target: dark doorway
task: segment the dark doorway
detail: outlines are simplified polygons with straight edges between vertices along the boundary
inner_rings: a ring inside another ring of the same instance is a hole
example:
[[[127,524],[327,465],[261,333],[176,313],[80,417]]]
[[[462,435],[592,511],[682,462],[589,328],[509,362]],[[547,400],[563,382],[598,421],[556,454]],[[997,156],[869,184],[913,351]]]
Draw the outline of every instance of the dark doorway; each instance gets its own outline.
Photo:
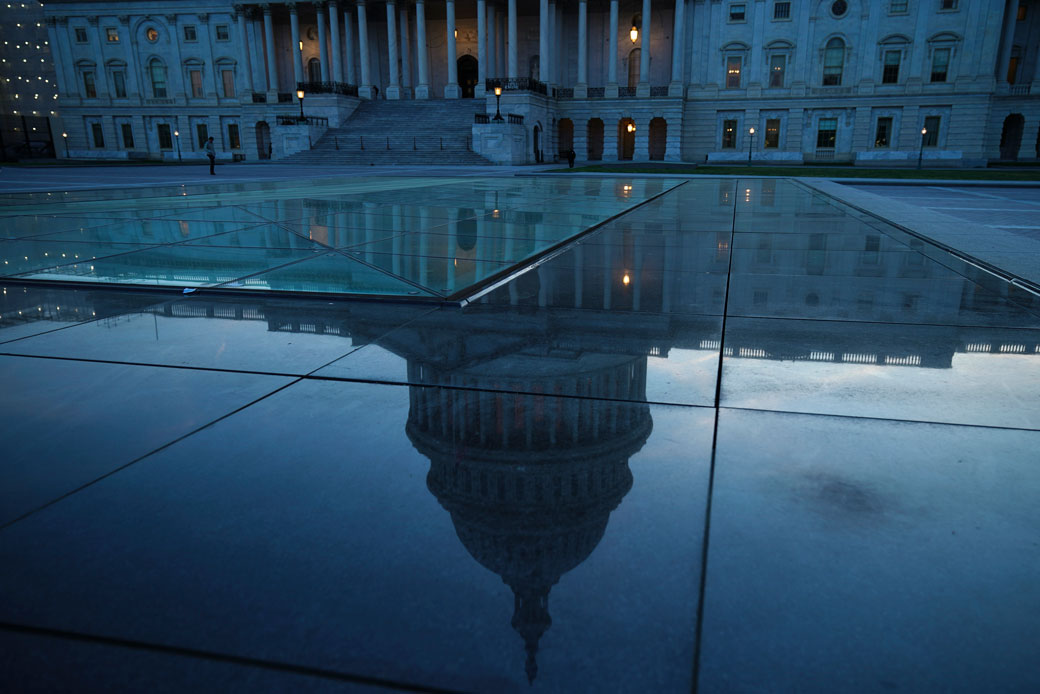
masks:
[[[464,55],[457,60],[457,67],[458,77],[462,98],[474,98],[475,94],[475,87],[478,81],[478,62],[476,58],[470,55]]]
[[[535,160],[537,162],[542,162],[541,145],[541,125],[535,125],[533,131],[533,144]]]
[[[269,125],[265,121],[261,121],[256,124],[255,130],[258,156],[259,159],[269,159],[271,156],[271,141]]]
[[[1005,118],[1002,131],[1000,143],[1000,160],[1016,160],[1022,139],[1024,127],[1024,118],[1022,114],[1011,114]]]
[[[602,160],[604,137],[604,125],[602,120],[598,118],[592,118],[587,123],[587,158],[591,161],[597,161]]]
[[[667,136],[667,124],[664,118],[657,117],[651,120],[649,126],[649,160],[664,160],[665,156]]]
[[[558,121],[558,140],[560,156],[562,160],[566,160],[566,153],[573,149],[574,139],[574,126],[572,120],[565,118]]]
[[[630,118],[625,118],[618,122],[618,160],[633,160],[635,140],[635,122]]]
[[[311,58],[308,63],[308,80],[313,83],[321,82],[321,66],[319,58]]]

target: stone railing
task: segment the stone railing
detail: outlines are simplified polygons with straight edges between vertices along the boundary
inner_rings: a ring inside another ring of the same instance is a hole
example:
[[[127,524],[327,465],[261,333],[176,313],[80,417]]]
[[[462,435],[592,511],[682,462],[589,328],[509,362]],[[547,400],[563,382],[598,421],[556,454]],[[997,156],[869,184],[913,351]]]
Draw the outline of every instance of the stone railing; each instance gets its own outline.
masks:
[[[669,86],[652,86],[650,89],[650,97],[667,97],[669,94]]]
[[[1009,93],[1014,96],[1024,96],[1030,94],[1030,85],[1026,84],[1027,85],[1011,85],[1009,89]]]
[[[588,87],[587,94],[588,98],[603,98],[605,95],[605,87]]]
[[[305,95],[314,94],[337,94],[347,96],[358,96],[358,87],[355,85],[331,81],[324,82],[303,82],[297,83],[297,89],[304,91]]]
[[[267,97],[266,93],[260,92],[252,92],[252,103],[258,104],[263,103],[267,103]]]
[[[636,96],[636,88],[624,87],[619,87],[618,92],[618,96],[621,98],[630,98]]]
[[[328,127],[328,118],[324,117],[306,116],[302,117],[298,116],[278,116],[277,121],[278,125],[295,125],[306,124],[311,126]]]
[[[278,92],[277,99],[278,103],[292,103],[295,95],[292,93],[286,93]]]
[[[548,96],[549,90],[546,84],[534,79],[526,78],[488,78],[485,85],[487,93],[494,93],[495,87],[501,87],[503,91],[530,91]]]

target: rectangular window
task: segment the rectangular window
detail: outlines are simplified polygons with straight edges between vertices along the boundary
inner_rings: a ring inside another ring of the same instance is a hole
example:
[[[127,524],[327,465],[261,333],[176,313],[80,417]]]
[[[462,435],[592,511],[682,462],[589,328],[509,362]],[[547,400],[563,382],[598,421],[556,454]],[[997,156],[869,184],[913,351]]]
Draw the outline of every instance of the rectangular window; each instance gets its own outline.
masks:
[[[224,97],[231,98],[235,97],[234,71],[230,69],[223,69],[221,72],[223,87],[223,93]]]
[[[744,22],[746,17],[746,6],[743,4],[733,4],[729,6],[729,22]]]
[[[74,28],[75,43],[88,43],[88,37],[86,29],[82,27]]]
[[[94,148],[104,148],[104,142],[103,131],[101,123],[95,122],[91,124],[91,129],[93,144]]]
[[[197,150],[204,150],[208,137],[208,125],[203,123],[196,124]]]
[[[126,88],[125,73],[121,70],[117,70],[112,73],[113,81],[113,90],[115,98],[127,98]]]
[[[889,4],[889,12],[892,14],[905,14],[908,10],[908,0],[892,0]]]
[[[228,124],[228,143],[231,149],[239,149],[241,146],[239,134],[239,128],[237,124],[233,123]]]
[[[173,148],[173,144],[170,125],[166,124],[157,124],[157,131],[160,149],[168,150]]]
[[[936,147],[938,144],[938,137],[941,120],[940,116],[927,116],[924,120],[924,128],[926,132],[923,136],[923,146],[928,147]]]
[[[1012,55],[1009,61],[1009,65],[1007,75],[1007,82],[1010,84],[1015,84],[1019,60],[1019,56]]]
[[[732,56],[727,58],[726,88],[740,88],[742,58],[739,56]]]
[[[723,120],[722,148],[727,149],[735,149],[736,145],[736,134],[737,120]]]
[[[764,143],[764,148],[768,149],[777,148],[779,147],[779,141],[780,119],[767,119],[766,121]]]
[[[93,71],[84,71],[83,76],[84,92],[85,98],[96,98],[97,94],[96,93],[95,76]]]
[[[105,29],[107,42],[112,43],[119,43],[119,38],[118,29],[113,27],[109,27]]]
[[[166,98],[167,94],[166,85],[166,73],[165,66],[160,63],[157,59],[153,59],[150,64],[150,75],[152,83],[153,95],[154,98]]]
[[[185,42],[193,42],[197,41],[197,33],[195,25],[185,25],[183,28],[183,34]]]
[[[821,118],[819,121],[817,139],[817,148],[834,148],[836,143],[837,118]]]
[[[877,121],[876,133],[874,145],[875,148],[888,148],[891,144],[891,136],[893,119],[890,117],[879,117]]]
[[[784,76],[786,65],[786,55],[777,55],[775,54],[770,57],[769,82],[769,86],[775,88],[782,88],[784,85]]]
[[[228,41],[230,37],[229,25],[216,25],[216,40],[221,41]]]
[[[930,82],[946,82],[950,56],[950,48],[936,48],[933,54],[933,57]]]
[[[1021,21],[1025,20],[1027,13],[1027,5],[1020,3],[1018,7],[1017,14],[1017,18],[1016,16],[1017,21]]]
[[[790,19],[790,8],[791,4],[788,0],[784,2],[775,2],[774,7],[774,19]]]
[[[124,149],[134,149],[134,142],[132,126],[130,123],[122,123],[120,127],[122,136]]]
[[[840,86],[842,82],[842,78],[845,49],[844,43],[839,39],[831,39],[825,49],[822,82],[822,86]]]
[[[940,9],[948,11],[957,9],[957,0],[940,0]]]
[[[197,69],[193,69],[189,71],[192,94],[192,98],[202,98],[204,95],[202,80],[202,71]]]
[[[884,54],[884,63],[882,79],[882,84],[894,84],[898,82],[898,78],[901,59],[901,51],[886,51]]]

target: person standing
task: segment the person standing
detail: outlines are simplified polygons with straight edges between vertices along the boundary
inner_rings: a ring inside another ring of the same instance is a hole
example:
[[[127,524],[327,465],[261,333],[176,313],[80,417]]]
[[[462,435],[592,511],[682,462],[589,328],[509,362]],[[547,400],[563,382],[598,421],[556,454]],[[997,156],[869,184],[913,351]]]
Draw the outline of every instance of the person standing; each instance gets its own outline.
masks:
[[[215,175],[214,165],[215,167],[215,154],[214,139],[211,135],[207,141],[205,147],[206,154],[209,160],[210,166],[210,175]]]

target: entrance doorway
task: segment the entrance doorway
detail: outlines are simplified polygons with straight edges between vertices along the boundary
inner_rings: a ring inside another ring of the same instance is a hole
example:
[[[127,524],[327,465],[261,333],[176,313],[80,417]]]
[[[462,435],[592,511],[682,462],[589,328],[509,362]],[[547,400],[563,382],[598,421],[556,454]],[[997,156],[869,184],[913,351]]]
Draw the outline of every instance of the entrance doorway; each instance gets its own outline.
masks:
[[[635,124],[632,118],[625,118],[618,122],[618,160],[633,160],[635,141]]]
[[[475,87],[478,82],[478,62],[476,58],[470,55],[464,55],[457,60],[458,81],[460,86],[462,98],[474,98],[475,94]]]
[[[256,124],[255,131],[258,156],[259,159],[269,159],[271,156],[271,145],[270,128],[266,122],[261,121]]]
[[[602,120],[598,118],[592,118],[587,123],[587,160],[594,161],[602,160],[604,137],[604,124]]]
[[[558,150],[562,161],[566,159],[566,153],[573,149],[574,139],[574,125],[571,119],[565,118],[558,121]]]
[[[664,118],[656,117],[649,122],[649,160],[664,160],[665,156],[667,136],[667,124]]]
[[[533,129],[533,142],[535,161],[540,162],[542,161],[541,146],[541,125],[535,125]]]
[[[1017,158],[1022,139],[1024,127],[1024,115],[1015,113],[1010,115],[1005,118],[1002,131],[1000,143],[1000,160],[1016,160]]]

